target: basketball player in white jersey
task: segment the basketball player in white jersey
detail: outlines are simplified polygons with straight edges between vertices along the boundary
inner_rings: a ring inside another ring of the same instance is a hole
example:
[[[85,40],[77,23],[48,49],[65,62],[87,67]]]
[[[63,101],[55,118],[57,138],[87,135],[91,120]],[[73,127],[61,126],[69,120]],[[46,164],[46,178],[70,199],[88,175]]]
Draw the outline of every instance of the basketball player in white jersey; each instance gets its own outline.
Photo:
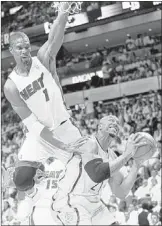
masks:
[[[13,173],[13,180],[16,185],[18,191],[25,196],[25,199],[19,202],[17,215],[15,216],[15,220],[19,221],[22,225],[26,224],[31,225],[44,225],[48,224],[50,225],[54,223],[51,213],[51,201],[53,196],[57,190],[57,185],[59,180],[63,177],[65,172],[65,168],[64,164],[60,161],[56,159],[49,158],[44,165],[40,163],[24,161],[18,162]],[[19,172],[23,170],[24,174],[23,175]],[[8,180],[10,179],[12,178],[8,178]]]
[[[40,197],[39,201],[34,204],[33,203],[34,209],[34,211],[33,211],[31,216],[30,217],[31,222],[30,223],[32,226],[34,222],[34,225],[49,225],[53,224],[53,219],[51,213],[51,203],[52,197],[55,193],[57,190],[58,183],[60,179],[64,176],[65,172],[65,166],[59,160],[55,159],[54,162],[48,163],[45,164],[45,175],[42,175],[42,180],[37,187],[39,187]],[[37,176],[38,178],[39,174],[37,171]],[[44,176],[44,180],[43,178]]]
[[[109,116],[101,119],[97,133],[95,137],[91,137],[80,149],[84,150],[84,154],[78,155],[72,158],[67,165],[65,177],[60,181],[58,190],[54,196],[52,205],[54,220],[59,225],[96,225],[107,224],[104,220],[104,215],[109,213],[108,211],[100,200],[102,190],[108,181],[112,191],[118,198],[123,199],[129,192],[133,185],[136,178],[139,167],[137,163],[127,177],[125,178],[120,170],[135,153],[138,147],[147,144],[141,141],[142,135],[131,135],[127,143],[125,153],[111,162],[108,162],[108,156],[107,149],[113,139],[117,137],[119,130],[119,123],[117,118],[113,116]]]
[[[70,119],[70,116],[65,106],[63,98],[62,91],[56,71],[56,56],[63,42],[64,32],[68,16],[68,12],[59,12],[57,17],[52,26],[48,36],[48,40],[46,42],[39,50],[36,57],[31,57],[31,48],[29,38],[23,32],[16,32],[10,35],[10,51],[16,62],[16,66],[9,76],[5,84],[4,89],[5,96],[11,104],[14,110],[20,117],[22,121],[29,131],[18,155],[19,160],[28,161],[45,162],[48,157],[54,156],[59,159],[65,164],[71,156],[73,150],[79,145],[69,145],[82,137],[79,131],[73,124]],[[63,6],[65,10],[70,5],[65,2]]]

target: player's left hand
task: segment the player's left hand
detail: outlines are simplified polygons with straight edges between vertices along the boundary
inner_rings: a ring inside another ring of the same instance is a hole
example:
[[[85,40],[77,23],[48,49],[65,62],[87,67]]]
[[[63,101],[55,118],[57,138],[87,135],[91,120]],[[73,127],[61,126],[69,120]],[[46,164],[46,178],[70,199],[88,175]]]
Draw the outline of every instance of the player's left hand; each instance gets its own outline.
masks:
[[[78,153],[82,154],[83,153],[80,149],[79,151],[79,148],[86,143],[89,138],[84,136],[85,137],[82,137],[75,142],[67,144],[66,146],[65,144],[65,149],[72,153]]]
[[[129,158],[133,157],[136,152],[139,146],[140,147],[146,145],[146,143],[147,142],[143,141],[140,140],[144,137],[140,134],[136,133],[137,134],[131,134],[128,140],[126,145],[126,149],[124,154],[128,156],[129,156]]]

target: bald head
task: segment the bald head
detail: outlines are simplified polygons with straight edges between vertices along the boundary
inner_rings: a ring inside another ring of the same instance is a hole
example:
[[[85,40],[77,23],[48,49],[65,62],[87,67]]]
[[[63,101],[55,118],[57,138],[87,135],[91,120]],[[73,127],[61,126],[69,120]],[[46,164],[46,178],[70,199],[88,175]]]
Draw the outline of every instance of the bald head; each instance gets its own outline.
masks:
[[[15,33],[11,33],[10,36],[9,41],[10,47],[14,45],[13,44],[17,43],[18,40],[21,40],[25,42],[30,43],[28,36],[24,33],[22,32],[13,32]]]
[[[14,32],[16,33],[11,33],[9,41],[10,45],[9,49],[15,60],[18,67],[23,65],[23,67],[26,66],[31,65],[31,56],[30,51],[31,53],[31,47],[30,42],[28,37],[25,33],[21,32]]]
[[[119,129],[119,121],[117,117],[112,115],[108,116],[106,116],[101,119],[99,123],[99,129],[100,131],[108,133],[116,137],[118,135]]]
[[[115,123],[119,124],[119,121],[117,117],[113,115],[109,115],[111,116],[106,116],[102,118],[101,119],[99,123],[99,124],[103,124],[106,125],[110,123],[111,121],[111,123]]]

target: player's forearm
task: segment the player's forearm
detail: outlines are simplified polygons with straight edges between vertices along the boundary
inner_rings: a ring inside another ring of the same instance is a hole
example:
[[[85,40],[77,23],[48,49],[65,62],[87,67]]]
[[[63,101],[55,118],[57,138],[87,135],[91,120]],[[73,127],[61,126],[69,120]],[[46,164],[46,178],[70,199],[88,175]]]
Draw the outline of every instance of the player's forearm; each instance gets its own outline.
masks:
[[[52,25],[49,33],[48,40],[52,42],[55,40],[56,40],[57,37],[60,38],[60,41],[63,41],[64,34],[66,23],[67,23],[68,15],[67,13],[61,13],[57,18]]]
[[[66,145],[61,141],[55,137],[54,136],[52,132],[46,127],[44,127],[40,134],[41,139],[48,145],[51,146],[52,150],[54,148],[60,149],[66,151],[67,151],[65,147]]]
[[[123,154],[111,162],[109,164],[110,171],[110,175],[112,176],[122,168],[128,161],[132,156],[130,155],[128,155],[124,153]]]
[[[131,169],[130,173],[126,176],[128,177],[125,177],[120,185],[119,185],[117,189],[118,189],[118,192],[116,193],[117,197],[121,198],[125,198],[128,194],[132,188],[134,184],[137,177],[138,169],[136,166],[133,166]]]
[[[66,12],[59,12],[57,17],[55,21],[54,21],[52,25],[49,33],[49,37],[48,40],[52,42],[53,42],[54,38],[55,40],[57,36],[60,40],[61,41],[63,40],[65,27],[67,22],[69,13],[68,12],[64,13]],[[65,10],[69,7],[68,3],[64,3],[63,8]]]
[[[49,128],[48,128],[40,122],[37,119],[34,114],[31,114],[28,118],[24,119],[23,122],[27,128],[30,133],[37,138],[41,138],[41,142],[42,141],[51,147],[51,150],[57,149],[61,149],[62,150],[67,151],[66,149],[66,145],[61,141],[55,137],[54,136],[52,132],[51,132]]]

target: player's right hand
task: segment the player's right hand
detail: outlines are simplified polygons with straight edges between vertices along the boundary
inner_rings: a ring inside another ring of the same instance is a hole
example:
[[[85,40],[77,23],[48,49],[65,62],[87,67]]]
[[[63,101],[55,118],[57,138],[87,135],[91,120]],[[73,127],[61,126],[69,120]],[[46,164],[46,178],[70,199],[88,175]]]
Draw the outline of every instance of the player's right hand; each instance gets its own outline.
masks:
[[[127,142],[126,147],[124,154],[124,156],[125,154],[127,158],[128,156],[128,159],[132,158],[136,152],[138,148],[139,147],[143,146],[147,144],[146,141],[141,141],[144,136],[138,133],[134,134],[131,134]]]

